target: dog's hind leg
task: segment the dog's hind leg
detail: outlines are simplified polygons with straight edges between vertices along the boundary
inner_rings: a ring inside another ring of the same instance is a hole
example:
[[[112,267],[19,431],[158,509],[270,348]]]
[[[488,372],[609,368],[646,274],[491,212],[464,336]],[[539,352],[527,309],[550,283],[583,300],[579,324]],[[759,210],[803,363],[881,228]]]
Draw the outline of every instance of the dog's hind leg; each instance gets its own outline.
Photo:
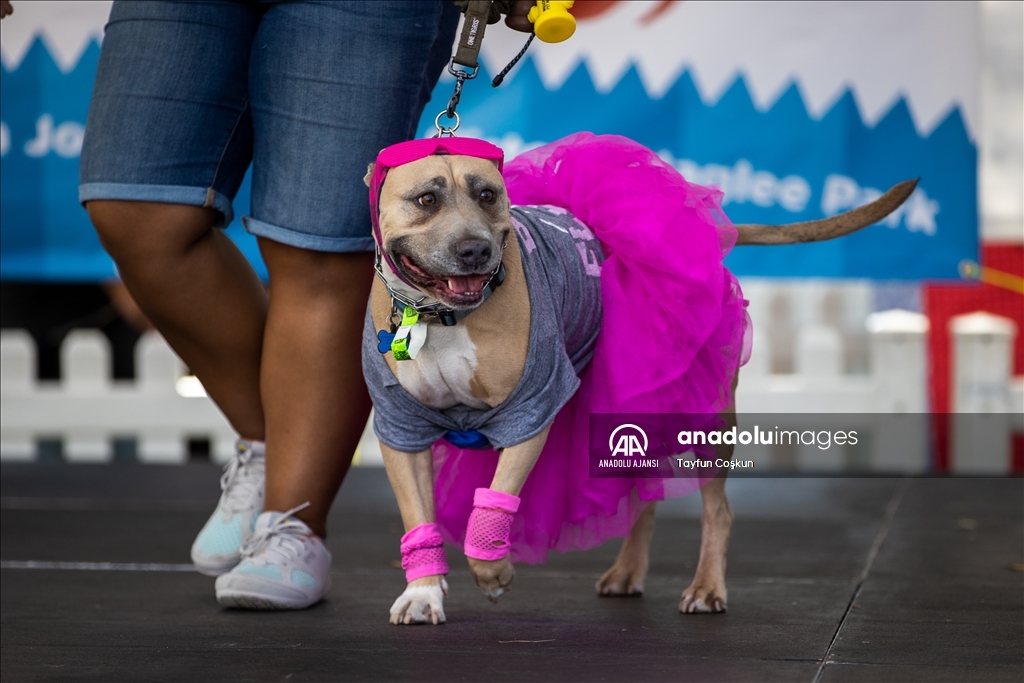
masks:
[[[640,596],[643,592],[644,582],[649,566],[649,550],[654,528],[656,502],[651,502],[636,521],[631,529],[630,534],[624,541],[615,562],[601,577],[596,583],[595,588],[599,596]]]
[[[430,450],[411,453],[398,451],[381,442],[381,449],[386,471],[396,497],[406,532],[426,524],[433,524],[435,517],[433,487],[432,456]],[[443,608],[443,599],[447,594],[447,584],[442,573],[417,578],[409,582],[406,589],[391,607],[389,620],[391,624],[444,623],[446,619]]]
[[[701,520],[702,534],[699,560],[693,581],[683,592],[679,605],[679,611],[685,613],[726,612],[727,593],[725,579],[726,555],[733,515],[725,493],[726,472],[722,472],[702,488],[702,513]]]
[[[702,487],[701,544],[698,564],[693,581],[683,592],[679,605],[679,611],[683,613],[726,612],[727,594],[725,578],[726,556],[733,516],[725,491],[727,469],[722,469],[716,477]],[[727,461],[732,459],[734,448],[732,444],[716,445],[716,457]],[[726,420],[725,428],[730,429],[736,425],[735,400],[733,405],[721,414]],[[734,382],[732,389],[733,397],[737,386]]]

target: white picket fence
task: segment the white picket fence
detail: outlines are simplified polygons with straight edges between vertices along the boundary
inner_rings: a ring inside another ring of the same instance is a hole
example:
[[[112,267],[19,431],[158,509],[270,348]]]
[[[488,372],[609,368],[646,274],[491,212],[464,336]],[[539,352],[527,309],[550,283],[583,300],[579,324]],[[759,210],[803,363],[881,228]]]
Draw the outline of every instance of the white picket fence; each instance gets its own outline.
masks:
[[[844,414],[845,425],[872,433],[867,450],[802,446],[782,455],[768,447],[740,447],[736,457],[755,457],[759,464],[819,471],[850,470],[921,472],[928,468],[928,379],[926,343],[929,321],[920,314],[895,309],[860,317],[866,343],[866,373],[844,372],[851,359],[846,346],[851,328],[806,316],[795,327],[790,353],[793,373],[773,372],[773,361],[779,358],[771,331],[779,316],[769,317],[767,307],[752,305],[756,341],[750,363],[741,371],[737,399],[739,414],[790,414],[790,425],[813,427],[811,414]],[[60,439],[64,458],[73,462],[107,462],[113,459],[113,439],[134,438],[138,460],[149,463],[181,463],[187,461],[189,438],[210,439],[212,460],[222,462],[231,456],[235,435],[225,419],[158,334],[145,334],[136,348],[136,381],[111,381],[111,350],[106,337],[96,330],[73,330],[61,348],[62,379],[58,382],[35,381],[35,346],[29,334],[19,330],[4,330],[0,336],[0,457],[5,461],[34,461],[40,439]],[[960,414],[985,416],[954,421],[953,470],[965,473],[1006,473],[1010,466],[1010,433],[1024,430],[1024,378],[1011,378],[1014,322],[981,312],[955,319],[951,331],[955,342],[954,409]],[[371,430],[367,429],[359,447],[358,465],[380,465],[380,450]],[[753,302],[758,302],[756,287],[745,286]]]
[[[180,463],[188,460],[187,439],[197,437],[210,438],[213,459],[224,461],[234,452],[235,433],[217,407],[186,377],[184,365],[156,332],[146,333],[136,347],[136,381],[111,381],[111,345],[99,330],[73,330],[65,339],[61,348],[62,379],[58,382],[36,382],[34,340],[23,330],[4,330],[0,338],[0,456],[4,460],[34,460],[39,439],[60,439],[65,459],[74,462],[106,462],[113,458],[112,440],[119,437],[135,438],[138,460],[151,463]]]

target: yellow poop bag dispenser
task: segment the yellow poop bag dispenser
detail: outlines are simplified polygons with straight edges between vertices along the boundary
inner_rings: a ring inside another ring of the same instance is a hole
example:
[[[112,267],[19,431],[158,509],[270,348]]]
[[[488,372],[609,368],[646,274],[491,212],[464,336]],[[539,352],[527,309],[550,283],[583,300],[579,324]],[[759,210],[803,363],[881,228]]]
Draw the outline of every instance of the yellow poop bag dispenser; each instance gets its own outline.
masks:
[[[539,39],[548,43],[558,43],[566,40],[574,34],[576,27],[575,18],[567,11],[575,3],[571,0],[537,0],[536,5],[530,10],[526,18],[534,24],[534,32]]]

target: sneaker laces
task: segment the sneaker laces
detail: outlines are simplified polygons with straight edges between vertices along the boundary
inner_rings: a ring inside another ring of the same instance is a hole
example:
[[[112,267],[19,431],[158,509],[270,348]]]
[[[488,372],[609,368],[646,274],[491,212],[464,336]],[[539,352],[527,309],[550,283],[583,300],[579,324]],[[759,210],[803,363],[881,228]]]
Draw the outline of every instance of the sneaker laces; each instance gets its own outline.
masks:
[[[310,506],[309,501],[278,515],[266,528],[256,530],[241,546],[241,555],[243,559],[253,560],[258,553],[263,555],[258,559],[264,564],[284,564],[300,554],[304,546],[304,539],[310,536],[311,532],[308,526],[297,519],[293,519],[291,515]]]
[[[263,459],[257,459],[254,451],[247,444],[240,442],[233,457],[224,465],[224,472],[220,481],[223,494],[223,506],[226,512],[233,514],[242,512],[247,508],[252,497],[258,494],[263,482]]]

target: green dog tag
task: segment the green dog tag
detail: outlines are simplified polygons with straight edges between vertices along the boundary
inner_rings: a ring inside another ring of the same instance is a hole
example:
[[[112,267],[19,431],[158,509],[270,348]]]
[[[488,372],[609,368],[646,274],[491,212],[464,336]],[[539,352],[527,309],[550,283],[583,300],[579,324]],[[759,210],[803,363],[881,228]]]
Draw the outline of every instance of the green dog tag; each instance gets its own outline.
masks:
[[[396,361],[413,360],[424,343],[426,335],[426,325],[418,323],[418,314],[414,308],[406,306],[403,311],[401,324],[392,341],[390,347]]]
[[[400,339],[397,337],[392,341],[391,348],[394,358],[398,361],[411,360],[411,357],[408,352],[408,337],[404,337]]]

